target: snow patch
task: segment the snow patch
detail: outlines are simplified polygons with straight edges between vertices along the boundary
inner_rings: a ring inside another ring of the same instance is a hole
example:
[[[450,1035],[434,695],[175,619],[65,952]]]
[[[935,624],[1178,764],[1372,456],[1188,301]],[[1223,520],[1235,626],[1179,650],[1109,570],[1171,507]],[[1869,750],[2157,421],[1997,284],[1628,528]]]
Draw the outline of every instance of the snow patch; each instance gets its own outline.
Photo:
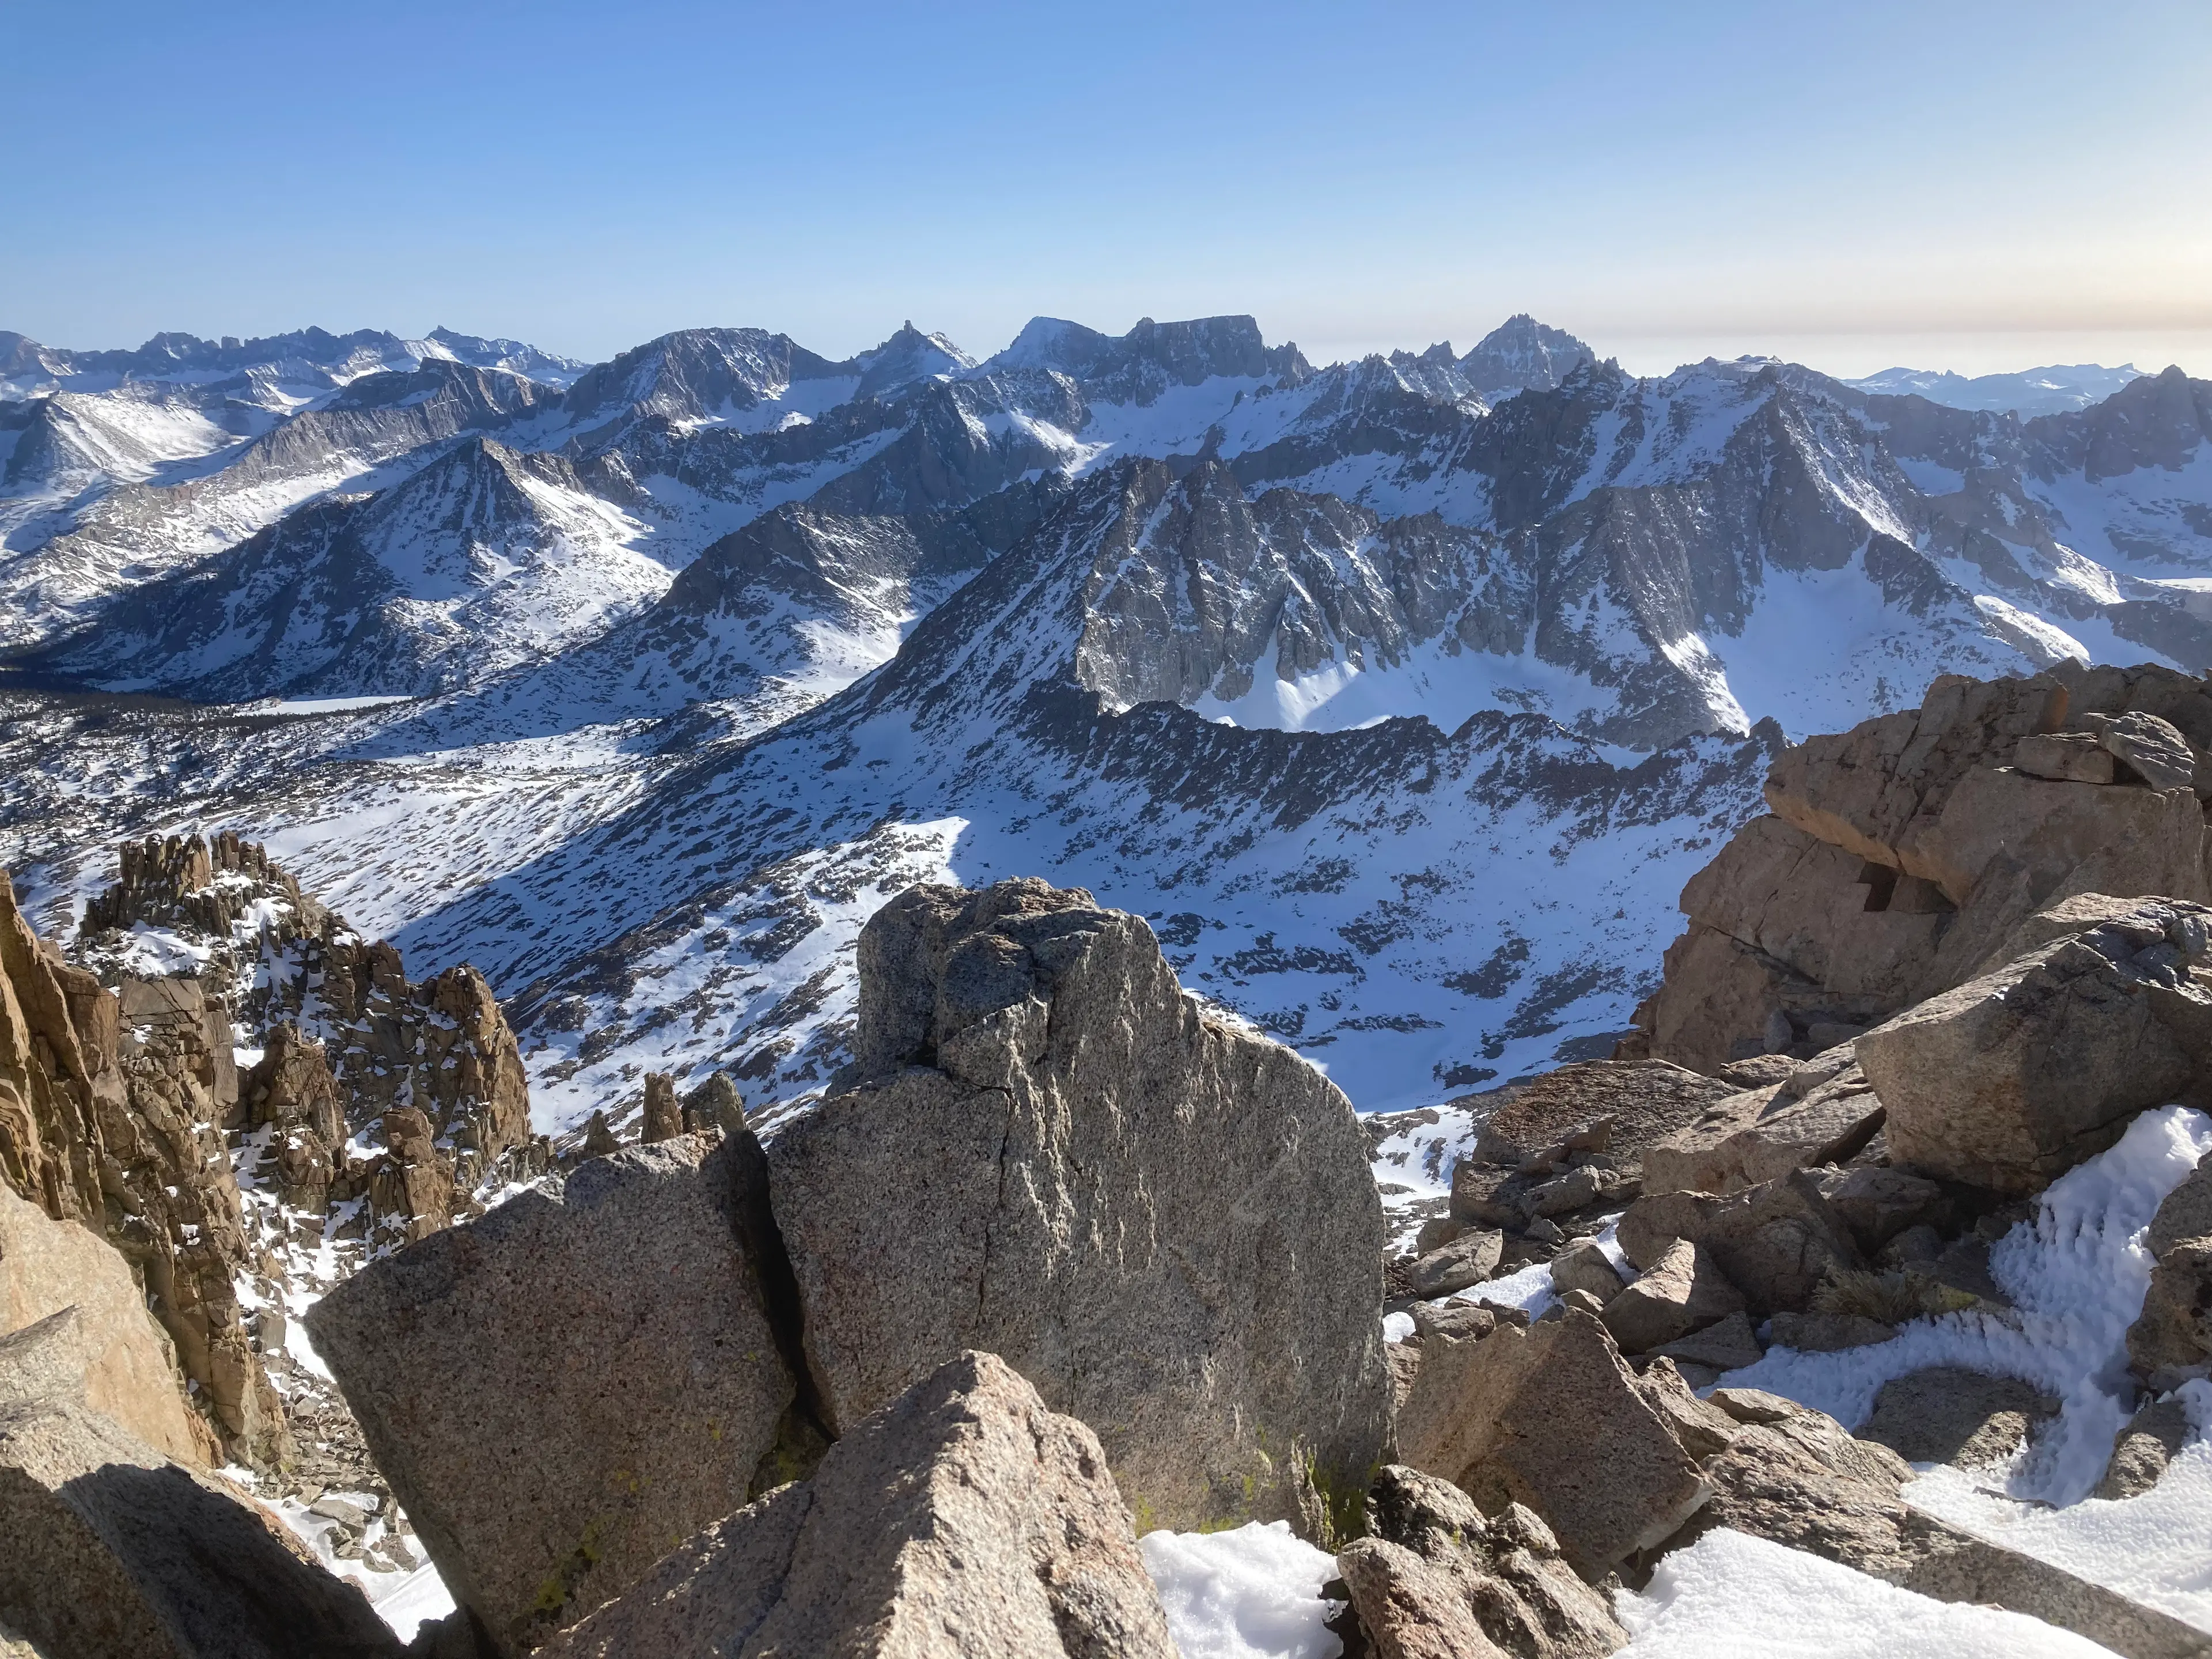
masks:
[[[1644,1593],[1616,1592],[1615,1613],[1634,1638],[1620,1659],[2085,1659],[2109,1654],[2105,1648],[2020,1613],[1981,1606],[1943,1603],[1813,1555],[1723,1528],[1662,1559]]]
[[[1324,1624],[1344,1604],[1322,1599],[1320,1588],[1338,1575],[1334,1558],[1296,1537],[1284,1521],[1207,1534],[1150,1533],[1138,1541],[1182,1659],[1340,1659],[1343,1644]]]
[[[1912,1322],[1891,1341],[1829,1353],[1804,1353],[1776,1346],[1756,1364],[1726,1375],[1723,1385],[1765,1389],[1826,1412],[1849,1428],[1865,1422],[1884,1383],[1923,1369],[1947,1364],[2027,1381],[2062,1401],[2062,1413],[2007,1481],[2010,1497],[2048,1505],[2068,1506],[2083,1500],[2102,1475],[2116,1434],[2131,1414],[2136,1387],[2127,1370],[2125,1333],[2140,1312],[2153,1264],[2142,1238],[2161,1201],[2212,1149],[2212,1119],[2195,1109],[2171,1106],[2140,1114],[2116,1146],[2058,1179],[2038,1200],[2036,1214],[2008,1232],[1990,1252],[1990,1275],[2017,1306],[2000,1315],[1970,1312]]]

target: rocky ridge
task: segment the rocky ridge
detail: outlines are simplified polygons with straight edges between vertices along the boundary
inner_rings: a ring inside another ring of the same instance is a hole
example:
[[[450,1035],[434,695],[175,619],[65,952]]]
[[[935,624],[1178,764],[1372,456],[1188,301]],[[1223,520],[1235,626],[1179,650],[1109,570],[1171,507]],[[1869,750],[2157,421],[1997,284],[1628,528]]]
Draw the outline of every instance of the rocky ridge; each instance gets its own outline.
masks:
[[[502,1185],[544,1171],[546,1149],[529,1131],[526,1086],[512,1035],[481,976],[464,967],[417,986],[406,981],[396,951],[355,934],[256,847],[228,836],[125,844],[118,880],[92,902],[70,954],[32,933],[8,900],[8,1006],[17,1016],[11,1110],[0,1115],[0,1165],[10,1186],[57,1221],[81,1224],[116,1251],[163,1332],[164,1371],[200,1436],[197,1461],[240,1464],[270,1479],[276,1492],[379,1485],[342,1400],[287,1344],[289,1322],[324,1286],[362,1260],[477,1213]]]
[[[307,1322],[461,1611],[417,1641],[435,1653],[779,1650],[801,1631],[862,1650],[1160,1655],[1173,1644],[1135,1535],[1279,1517],[1337,1554],[1336,1628],[1382,1653],[1603,1656],[1627,1644],[1613,1595],[1719,1528],[1812,1553],[1932,1599],[2005,1606],[2140,1659],[2212,1653],[2212,1637],[2161,1610],[1912,1503],[1913,1458],[1971,1468],[2029,1468],[2081,1433],[2081,1402],[1960,1364],[1929,1366],[1901,1336],[1945,1318],[2034,1340],[2014,1243],[2075,1174],[2131,1148],[2151,1198],[2149,1292],[2118,1351],[2135,1360],[2100,1484],[2113,1502],[2142,1502],[2192,1432],[2171,1407],[2212,1358],[2196,1326],[2212,1123],[2178,1106],[2154,1062],[2123,1075],[2113,1132],[2039,1140],[2040,1107],[1948,1066],[1917,1139],[1892,1138],[1881,1047],[1936,1006],[2011,1006],[2017,1040],[2079,1046],[2190,996],[2212,909],[2172,896],[2071,895],[2014,924],[2014,977],[2063,962],[2133,975],[2121,993],[2071,1007],[1986,975],[1804,1057],[1761,1050],[1701,1072],[1657,1058],[1581,1062],[1487,1098],[1415,1261],[1391,1262],[1366,1148],[1343,1096],[1283,1048],[1209,1018],[1180,988],[1145,922],[1034,880],[915,890],[876,912],[864,931],[853,1058],[814,1113],[776,1122],[646,1079],[643,1146],[602,1150],[555,1182],[368,1262],[318,1302]],[[233,918],[245,889],[292,890],[252,848],[140,848],[100,917]],[[1842,1419],[1741,1379],[1790,1379],[1790,1358],[1850,1349],[1887,1368],[1854,1434]],[[46,1334],[52,1319],[0,1352],[0,1373],[50,1399],[86,1365]],[[1973,1161],[2005,1113],[2013,1135],[2050,1148],[2028,1194]],[[159,1584],[159,1552],[113,1553],[133,1596]],[[9,1584],[0,1618],[45,1617],[46,1585]],[[0,1421],[0,1455],[29,1459],[27,1431]]]

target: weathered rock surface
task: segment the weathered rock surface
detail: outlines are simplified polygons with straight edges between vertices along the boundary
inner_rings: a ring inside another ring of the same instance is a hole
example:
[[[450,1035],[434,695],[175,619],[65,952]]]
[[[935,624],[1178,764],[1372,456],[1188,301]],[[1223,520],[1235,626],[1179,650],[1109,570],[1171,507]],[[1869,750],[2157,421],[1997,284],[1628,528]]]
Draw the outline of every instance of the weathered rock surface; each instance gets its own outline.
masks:
[[[2167,1390],[2191,1376],[2212,1375],[2212,1158],[2207,1158],[2165,1198],[2145,1236],[2145,1247],[2155,1262],[2142,1313],[2126,1337],[2132,1370],[2154,1388]]]
[[[1745,1305],[1754,1316],[1806,1309],[1820,1281],[1838,1271],[1858,1267],[1859,1255],[1847,1227],[1827,1201],[1812,1173],[1802,1170],[1727,1197],[1678,1192],[1640,1199],[1623,1215],[1616,1238],[1628,1261],[1648,1272],[1676,1239],[1703,1245],[1726,1279],[1741,1293]]]
[[[327,1295],[307,1316],[308,1330],[359,1419],[371,1449],[458,1602],[473,1611],[505,1651],[514,1652],[638,1582],[672,1544],[744,1506],[787,1424],[797,1389],[769,1321],[757,1254],[745,1245],[740,1207],[762,1201],[744,1188],[740,1145],[688,1137],[591,1161],[568,1177],[564,1193],[526,1192],[469,1226],[436,1232],[404,1251],[372,1263]]]
[[[1364,1632],[1385,1659],[1452,1659],[1500,1653],[1519,1659],[1601,1659],[1628,1641],[1603,1595],[1585,1583],[1563,1559],[1555,1540],[1540,1518],[1517,1503],[1489,1517],[1457,1487],[1409,1467],[1394,1464],[1382,1469],[1367,1502],[1367,1534],[1340,1553],[1339,1564]]]
[[[1479,1340],[1424,1340],[1420,1366],[1396,1426],[1400,1461],[1456,1485],[1493,1513],[1508,1501],[1522,1503],[1543,1517],[1576,1570],[1590,1577],[1674,1532],[1704,1500],[1707,1489],[1691,1459],[1626,1368],[1604,1327],[1585,1313],[1571,1312],[1523,1330],[1503,1325]]]
[[[2189,790],[2193,792],[2197,765],[2189,743],[2174,726],[2154,714],[2133,710],[2118,715],[2087,714],[2082,722],[2101,747],[2120,764],[2122,781],[2139,781],[2154,790]]]
[[[2113,1500],[2136,1497],[2152,1489],[2189,1437],[2190,1425],[2185,1402],[2171,1395],[2142,1407],[2115,1437],[2113,1449],[2105,1474],[2092,1496],[2102,1499]]]
[[[21,915],[4,873],[0,873],[0,1179],[60,1222],[82,1222],[125,1258],[171,1342],[181,1382],[193,1382],[225,1455],[260,1469],[273,1467],[287,1452],[281,1404],[258,1361],[242,1320],[234,1280],[252,1264],[240,1222],[240,1199],[220,1126],[234,1104],[236,1081],[228,1023],[191,981],[126,981],[121,999],[37,938]]]
[[[1694,1124],[1648,1147],[1644,1153],[1644,1192],[1653,1194],[1684,1190],[1723,1194],[1744,1189],[1800,1169],[1845,1161],[1861,1151],[1883,1125],[1885,1109],[1846,1045],[1828,1050],[1779,1085],[1729,1097],[1711,1108]]]
[[[1576,1063],[1475,1099],[1485,1112],[1473,1156],[1460,1158],[1453,1168],[1449,1212],[1455,1221],[1548,1238],[1547,1224],[1565,1224],[1624,1206],[1641,1190],[1642,1158],[1647,1146],[1695,1121],[1701,1113],[1735,1092],[1730,1085],[1663,1061]]]
[[[1483,1163],[1516,1166],[1601,1121],[1607,1127],[1604,1142],[1589,1150],[1632,1153],[1695,1118],[1708,1106],[1731,1092],[1711,1079],[1665,1061],[1589,1061],[1562,1066],[1492,1096],[1498,1102],[1479,1128],[1475,1155]]]
[[[1602,1305],[1620,1295],[1624,1280],[1602,1249],[1594,1241],[1584,1240],[1553,1256],[1547,1269],[1555,1291],[1562,1295],[1571,1290],[1582,1290],[1596,1297]]]
[[[1890,1340],[1898,1334],[1895,1326],[1864,1316],[1820,1312],[1803,1313],[1780,1312],[1771,1316],[1771,1333],[1774,1345],[1803,1352],[1832,1352]]]
[[[0,1616],[51,1659],[398,1659],[400,1646],[358,1591],[316,1567],[275,1518],[143,1443],[100,1414],[66,1398],[50,1395],[0,1404]]]
[[[1686,1336],[1656,1346],[1650,1352],[1682,1364],[1693,1364],[1717,1372],[1727,1372],[1756,1363],[1765,1352],[1747,1315],[1739,1310]],[[1777,1321],[1788,1316],[1778,1314]]]
[[[987,1655],[1010,1659],[1175,1659],[1176,1650],[1098,1440],[1081,1422],[1048,1412],[1032,1387],[995,1355],[958,1354],[839,1440],[809,1480],[784,1487],[690,1538],[627,1593],[541,1649],[547,1659],[752,1659],[793,1653],[864,1656]]]
[[[2088,732],[2033,734],[2021,738],[2014,750],[2014,769],[2035,777],[2054,781],[2107,785],[2113,783],[2117,776],[2114,755]]]
[[[2004,1462],[2021,1448],[2035,1429],[2057,1413],[2058,1402],[2018,1379],[1994,1376],[1956,1367],[1936,1367],[1909,1374],[1885,1384],[1876,1397],[1874,1413],[1857,1432],[1859,1438],[1888,1446],[1909,1462],[1941,1462],[1969,1468]]]
[[[2156,899],[1920,1005],[1858,1041],[1858,1060],[1888,1111],[1885,1132],[1893,1159],[1910,1170],[2008,1192],[2031,1192],[2113,1142],[2134,1113],[2188,1091],[2212,1052],[2212,992],[2191,976],[2212,959],[2212,911],[2203,906]]]
[[[79,1400],[167,1457],[204,1468],[216,1450],[212,1433],[183,1403],[167,1340],[147,1311],[143,1293],[122,1256],[86,1227],[54,1219],[0,1183],[0,1337],[67,1314],[77,1359]]]
[[[1688,1239],[1677,1239],[1661,1252],[1635,1280],[1606,1304],[1602,1316],[1606,1327],[1626,1353],[1641,1353],[1670,1344],[1745,1308],[1745,1297],[1726,1276],[1711,1252]]]
[[[1182,992],[1144,922],[1032,880],[975,891],[917,887],[879,911],[863,932],[854,1083],[769,1142],[770,1194],[805,1305],[806,1356],[830,1421],[842,1427],[882,1407],[963,1347],[998,1352],[1036,1385],[1048,1406],[1091,1424],[1142,1529],[1292,1516],[1317,1534],[1355,1514],[1387,1435],[1389,1385],[1379,1341],[1382,1219],[1360,1131],[1343,1095],[1287,1048],[1210,1022]],[[887,1224],[883,1197],[896,1192],[896,1224]]]
[[[1486,1280],[1496,1272],[1503,1250],[1503,1235],[1494,1230],[1471,1230],[1439,1249],[1418,1259],[1409,1274],[1416,1295],[1425,1297],[1439,1297]]]
[[[543,1172],[546,1152],[530,1134],[526,1079],[514,1036],[483,975],[464,964],[412,983],[394,946],[365,939],[251,843],[227,831],[214,837],[148,838],[120,848],[118,881],[90,902],[75,951],[84,963],[130,997],[137,970],[128,930],[140,923],[185,933],[208,955],[198,981],[137,981],[148,989],[191,988],[220,1015],[224,1062],[231,1018],[267,1035],[263,1067],[277,1055],[302,1103],[256,1106],[252,1093],[276,1079],[250,1078],[233,1129],[279,1122],[279,1181],[288,1173],[331,1164],[332,1199],[372,1195],[371,1239],[380,1244],[403,1243],[474,1209],[469,1195],[500,1167],[521,1176]],[[450,1190],[418,1212],[386,1206],[432,1191],[418,1162],[415,1176],[380,1159],[349,1171],[342,1156],[348,1131],[371,1128],[395,1106],[420,1111],[448,1154]],[[343,1123],[315,1120],[313,1098],[321,1090],[302,1049],[319,1047]]]
[[[684,1131],[684,1115],[677,1099],[672,1075],[651,1072],[646,1074],[641,1140],[648,1145],[673,1138]]]
[[[2162,668],[2088,669],[2064,663],[2033,678],[1984,682],[1941,676],[1919,708],[1787,749],[1771,769],[1765,793],[1773,816],[1747,825],[1683,891],[1689,930],[1668,950],[1662,988],[1637,1012],[1638,1034],[1620,1045],[1620,1055],[1670,1059],[1709,1073],[1762,1051],[1810,1056],[2023,954],[2001,952],[2007,936],[2039,910],[2087,892],[2212,902],[2212,862],[2191,778],[2206,774],[2212,700],[2203,680]]]
[[[1891,1167],[1866,1165],[1854,1168],[1823,1188],[1831,1209],[1845,1223],[1859,1249],[1871,1259],[1897,1238],[1914,1228],[1944,1229],[1956,1220],[1954,1203],[1942,1185]]]

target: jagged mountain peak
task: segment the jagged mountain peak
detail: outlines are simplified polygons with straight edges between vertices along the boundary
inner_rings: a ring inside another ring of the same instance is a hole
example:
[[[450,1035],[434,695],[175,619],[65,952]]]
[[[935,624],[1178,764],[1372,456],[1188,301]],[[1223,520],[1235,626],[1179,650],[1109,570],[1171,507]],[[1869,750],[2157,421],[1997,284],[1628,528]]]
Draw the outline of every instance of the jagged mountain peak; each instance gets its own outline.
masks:
[[[520,374],[548,385],[565,388],[590,368],[586,362],[550,353],[518,340],[461,334],[440,324],[421,340],[409,343],[422,356],[445,356],[461,362]]]
[[[1516,313],[1488,334],[1459,361],[1475,390],[1492,404],[1524,390],[1555,389],[1576,367],[1595,362],[1595,353],[1585,343],[1568,332],[1540,323],[1527,313]]]
[[[1248,315],[1228,315],[1165,323],[1142,317],[1124,336],[1109,336],[1064,319],[1033,318],[1006,349],[981,366],[983,373],[1004,369],[1057,372],[1073,378],[1095,402],[1152,404],[1170,386],[1195,386],[1214,377],[1262,380],[1272,376],[1279,384],[1297,383],[1312,372],[1294,345],[1267,348],[1256,319]]]
[[[923,333],[909,319],[879,346],[853,359],[861,374],[856,396],[881,397],[923,380],[950,380],[975,368],[976,362],[942,333]]]
[[[707,327],[680,330],[658,337],[583,373],[568,389],[567,409],[580,424],[629,416],[659,416],[680,422],[714,422],[750,427],[774,423],[787,412],[810,417],[852,395],[860,373],[854,364],[832,362],[800,346],[787,335],[756,328]],[[787,398],[793,386],[808,385],[811,397]]]

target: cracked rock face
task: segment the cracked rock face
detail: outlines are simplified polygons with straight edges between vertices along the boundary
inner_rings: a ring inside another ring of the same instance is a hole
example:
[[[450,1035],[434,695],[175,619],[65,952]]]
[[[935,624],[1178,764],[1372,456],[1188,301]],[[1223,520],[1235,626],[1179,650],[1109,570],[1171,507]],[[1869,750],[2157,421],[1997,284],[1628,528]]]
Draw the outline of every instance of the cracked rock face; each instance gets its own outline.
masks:
[[[1173,1659],[1176,1650],[1097,1438],[1083,1423],[1049,1413],[1024,1377],[994,1355],[958,1354],[839,1442],[810,1480],[783,1487],[684,1542],[632,1591],[548,1645],[545,1659],[743,1659],[795,1653],[885,1656],[963,1653],[1003,1659]]]
[[[1946,674],[1933,683],[1922,705],[1790,747],[1774,763],[1763,792],[1771,814],[1747,823],[1682,892],[1689,930],[1668,950],[1662,988],[1642,1006],[1620,1058],[1659,1057],[1712,1073],[1765,1052],[1809,1059],[2098,919],[2038,927],[2039,918],[2091,903],[2106,913],[2148,895],[2212,902],[2212,869],[2200,788],[2212,744],[2212,692],[2200,678],[2156,665],[2090,669],[2066,661],[2032,678],[1981,681]]]
[[[1885,1131],[1895,1162],[1919,1172],[2012,1193],[2032,1192],[2114,1141],[2135,1112],[2191,1091],[2212,1048],[2212,992],[2201,981],[2212,946],[2212,909],[2178,901],[2146,901],[1917,1006],[1860,1039],[1855,1052],[1887,1112]]]
[[[737,1212],[744,1200],[736,1146],[686,1137],[586,1162],[556,1198],[541,1190],[522,1194],[469,1226],[444,1231],[368,1267],[325,1297],[307,1316],[307,1328],[361,1421],[370,1448],[458,1601],[475,1612],[503,1652],[519,1651],[638,1581],[673,1544],[744,1505],[795,1392]]]
[[[1353,1518],[1387,1435],[1390,1391],[1379,1337],[1382,1216],[1352,1110],[1333,1085],[1284,1047],[1209,1020],[1182,991],[1142,920],[1096,907],[1086,893],[1022,879],[975,892],[915,888],[881,911],[861,936],[860,1030],[848,1087],[768,1145],[772,1201],[805,1303],[806,1357],[833,1427],[856,1423],[965,1347],[996,1352],[1035,1384],[1047,1405],[1093,1425],[1140,1531],[1291,1516],[1316,1534]]]

